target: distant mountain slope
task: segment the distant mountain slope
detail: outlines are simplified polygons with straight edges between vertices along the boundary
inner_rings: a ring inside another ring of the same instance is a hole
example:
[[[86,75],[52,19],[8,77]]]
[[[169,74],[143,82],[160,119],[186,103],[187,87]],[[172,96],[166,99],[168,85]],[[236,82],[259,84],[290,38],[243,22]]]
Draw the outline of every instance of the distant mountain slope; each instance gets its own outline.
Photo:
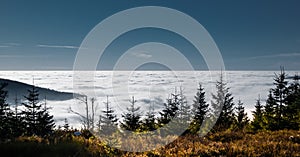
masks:
[[[28,89],[32,89],[32,85],[26,84],[21,82],[5,79],[1,79],[0,77],[0,83],[8,83],[8,86],[4,89],[8,91],[8,98],[7,100],[8,102],[13,104],[16,97],[17,94],[18,99],[23,99],[25,98],[23,97],[28,95]],[[55,90],[39,87],[35,87],[38,89],[39,93],[39,99],[42,100],[45,98],[46,95],[47,100],[52,100],[59,101],[68,100],[73,98],[73,93],[56,91]]]

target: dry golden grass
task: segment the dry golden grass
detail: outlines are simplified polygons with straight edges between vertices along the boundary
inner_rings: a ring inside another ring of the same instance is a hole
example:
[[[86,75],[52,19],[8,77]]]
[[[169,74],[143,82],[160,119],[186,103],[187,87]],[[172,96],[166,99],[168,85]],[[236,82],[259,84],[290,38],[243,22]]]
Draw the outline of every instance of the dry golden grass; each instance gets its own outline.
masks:
[[[61,132],[56,135],[55,140],[51,140],[33,136],[31,137],[21,137],[12,142],[0,144],[0,151],[5,153],[12,152],[14,156],[23,156],[25,151],[27,155],[36,156],[122,156],[126,157],[133,156],[139,156],[143,157],[148,156],[224,156],[300,156],[300,131],[283,130],[281,131],[266,131],[255,133],[229,132],[225,132],[210,134],[204,137],[200,137],[196,135],[189,135],[177,138],[176,140],[166,145],[151,151],[139,153],[125,152],[108,146],[98,138],[82,136],[76,137],[69,132]],[[133,138],[127,138],[121,142],[116,140],[120,146],[128,145],[132,148],[139,149],[144,146],[145,140],[144,138],[138,136]],[[173,140],[174,136],[171,136],[164,139],[158,137],[158,140],[167,142]],[[39,151],[34,151],[38,148]]]

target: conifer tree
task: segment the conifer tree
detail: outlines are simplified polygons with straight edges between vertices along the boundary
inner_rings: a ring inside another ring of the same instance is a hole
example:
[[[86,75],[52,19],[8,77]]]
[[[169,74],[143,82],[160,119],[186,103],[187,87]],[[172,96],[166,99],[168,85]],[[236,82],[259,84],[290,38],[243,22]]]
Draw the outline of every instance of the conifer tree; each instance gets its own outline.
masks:
[[[283,115],[285,120],[287,123],[285,127],[285,128],[290,129],[298,130],[300,127],[300,90],[299,77],[300,76],[296,75],[293,77],[293,81],[288,88],[288,92],[289,91],[286,99],[286,103],[287,105]]]
[[[105,103],[104,101],[105,107],[104,111],[103,109],[102,111],[102,115],[100,115],[99,120],[99,125],[100,129],[99,129],[102,134],[107,135],[112,134],[117,128],[117,121],[118,121],[117,117],[114,113],[114,110],[110,107],[110,103],[107,95],[107,99]]]
[[[191,118],[191,113],[190,106],[188,103],[183,91],[182,87],[180,87],[180,89],[179,94],[176,94],[176,90],[175,89],[175,94],[173,94],[174,98],[174,102],[172,103],[176,104],[177,107],[178,105],[178,110],[174,113],[176,113],[172,120],[172,123],[170,123],[169,128],[168,127],[170,133],[173,134],[180,134],[184,135],[190,133],[190,127],[189,129]]]
[[[157,125],[155,115],[153,104],[150,104],[149,109],[149,110],[146,114],[146,116],[144,120],[143,119],[142,130],[145,131],[153,131],[157,129]]]
[[[199,82],[199,87],[195,96],[194,97],[193,110],[192,108],[193,114],[193,121],[191,127],[194,133],[198,132],[205,118],[205,116],[207,116],[209,104],[206,103],[205,98],[205,93],[204,89],[200,83]]]
[[[261,103],[260,97],[259,97],[256,102],[255,107],[255,111],[251,112],[253,113],[253,121],[251,123],[252,129],[255,131],[262,130],[264,127],[263,114],[264,110],[263,112],[263,107]]]
[[[265,107],[264,114],[263,113],[264,117],[264,122],[267,130],[276,130],[276,124],[275,115],[275,111],[274,107],[276,104],[276,102],[274,98],[273,97],[272,92],[270,89],[268,96]]]
[[[289,91],[287,85],[288,85],[288,81],[286,81],[286,75],[282,66],[280,74],[275,74],[274,82],[275,88],[270,89],[270,90],[266,104],[265,108],[265,112],[264,116],[267,128],[267,129],[272,130],[278,130],[282,129],[287,128],[289,121],[288,123],[289,120],[284,118],[284,114],[286,113],[287,107],[287,103]]]
[[[244,105],[241,100],[238,100],[238,103],[236,109],[237,114],[235,115],[237,116],[236,119],[236,126],[238,130],[242,130],[248,125],[249,121],[248,116],[247,118],[247,113],[245,112]]]
[[[162,104],[164,105],[164,109],[160,112],[159,111],[160,116],[158,120],[159,124],[160,128],[161,127],[166,124],[170,122],[168,121],[172,121],[171,120],[175,115],[175,113],[173,113],[173,107],[172,109],[173,104],[172,103],[172,99],[168,98],[166,103]]]
[[[160,131],[160,135],[163,136],[174,133],[177,134],[178,125],[176,119],[178,120],[176,116],[178,116],[180,101],[180,94],[177,94],[177,91],[175,87],[175,93],[172,93],[170,97],[168,98],[166,103],[164,103],[164,107],[162,111],[158,113],[160,114],[160,115],[158,119],[158,124],[160,128],[159,131]]]
[[[11,116],[11,112],[9,106],[9,105],[6,101],[6,99],[8,95],[6,90],[4,89],[6,88],[8,84],[6,83],[1,83],[0,86],[0,139],[9,138],[10,135],[11,137],[11,129],[9,121],[9,117]]]
[[[53,115],[50,115],[49,113],[49,109],[51,108],[47,107],[46,97],[45,99],[44,106],[42,106],[42,107],[38,114],[38,126],[39,134],[40,136],[44,136],[50,134],[53,130],[55,126],[54,119],[53,120]]]
[[[229,93],[229,89],[224,81],[223,75],[221,71],[220,80],[218,80],[216,84],[217,92],[216,94],[212,94],[212,97],[213,101],[211,101],[213,117],[216,121],[215,125],[213,128],[214,131],[222,131],[230,128],[231,126],[234,122],[234,115],[233,110],[234,112],[234,107],[233,98],[231,93]]]
[[[25,109],[23,112],[25,122],[26,132],[27,135],[38,135],[38,120],[40,113],[41,108],[41,104],[39,104],[39,97],[38,99],[39,94],[38,91],[34,85],[33,85],[31,90],[28,90],[28,96],[24,96],[24,98],[27,100],[21,104],[24,105]]]
[[[137,101],[133,98],[135,97],[133,96],[131,101],[129,102],[131,103],[130,107],[127,108],[127,113],[123,114],[122,116],[124,119],[120,126],[124,129],[128,131],[139,131],[138,129],[140,128],[141,122],[141,116],[138,112],[140,109],[140,107],[136,107],[135,105]]]
[[[172,92],[171,97],[172,98],[168,98],[166,103],[164,103],[164,108],[160,113],[159,111],[160,117],[158,119],[159,126],[162,127],[164,125],[169,123],[175,116],[178,112],[179,108],[179,94],[176,93],[176,89],[174,95]]]
[[[191,115],[190,104],[189,106],[186,98],[183,92],[183,90],[181,86],[180,88],[179,99],[178,108],[178,112],[177,114],[179,125],[184,124],[189,124],[191,119]]]
[[[24,116],[24,124],[26,128],[26,134],[29,135],[33,135],[44,136],[48,134],[52,131],[54,127],[54,123],[53,116],[49,114],[47,105],[45,101],[44,106],[39,102],[39,93],[35,86],[33,85],[31,90],[28,90],[28,96],[24,96],[26,100],[26,101],[21,104],[24,105],[25,109],[22,113]]]
[[[287,87],[288,81],[286,81],[286,75],[283,68],[282,66],[280,74],[275,74],[274,82],[275,88],[271,89],[275,102],[276,102],[274,107],[276,124],[276,129],[282,129],[284,128],[286,123],[283,118],[283,114],[286,106],[286,100],[288,92],[288,88]]]

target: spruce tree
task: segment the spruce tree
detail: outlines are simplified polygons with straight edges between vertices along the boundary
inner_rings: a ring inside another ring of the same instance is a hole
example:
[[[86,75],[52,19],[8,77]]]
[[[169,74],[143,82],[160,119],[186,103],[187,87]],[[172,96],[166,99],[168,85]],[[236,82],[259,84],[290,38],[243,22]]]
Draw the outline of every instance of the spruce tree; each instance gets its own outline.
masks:
[[[178,97],[179,95],[175,93],[176,94],[171,94],[171,98],[168,98],[166,103],[164,103],[164,108],[160,113],[159,111],[160,116],[158,120],[159,126],[161,127],[167,124],[174,118],[177,113],[179,108],[179,104]]]
[[[26,132],[27,135],[37,135],[38,133],[38,120],[40,113],[41,108],[41,104],[39,104],[39,97],[38,99],[39,94],[38,91],[34,85],[33,84],[31,91],[29,88],[28,92],[28,96],[25,96],[23,97],[27,100],[21,104],[24,105],[25,109],[23,112],[25,122]]]
[[[173,103],[172,105],[172,99],[168,98],[166,103],[162,104],[164,105],[164,109],[160,112],[159,111],[160,116],[158,120],[159,124],[160,128],[161,127],[166,124],[170,122],[171,120],[175,115],[175,113],[173,113],[172,107]]]
[[[274,82],[275,88],[271,88],[268,97],[265,108],[265,116],[264,116],[267,128],[267,129],[272,130],[278,130],[282,129],[287,128],[289,121],[289,120],[284,118],[287,108],[287,103],[289,91],[287,85],[288,85],[288,81],[286,81],[286,75],[284,71],[283,67],[281,67],[281,71],[279,74],[275,74]]]
[[[274,106],[276,105],[276,101],[273,96],[272,93],[272,92],[270,89],[266,103],[264,112],[263,114],[264,118],[264,122],[267,130],[275,130],[277,129],[276,126],[275,114],[275,110]]]
[[[11,135],[11,128],[9,120],[10,120],[11,112],[9,106],[9,105],[6,101],[6,99],[8,95],[6,90],[4,89],[6,88],[8,84],[6,83],[1,83],[0,86],[0,138],[1,136],[0,140],[2,139],[9,138]]]
[[[149,110],[146,114],[146,116],[144,120],[143,119],[142,130],[145,131],[153,131],[157,129],[157,126],[155,114],[153,104],[150,104],[149,109]]]
[[[204,89],[200,83],[199,82],[199,87],[195,96],[194,95],[193,110],[192,108],[193,114],[193,119],[192,123],[191,128],[194,133],[198,132],[204,120],[206,115],[207,115],[208,111],[209,104],[206,103],[205,98],[205,93]]]
[[[238,106],[236,108],[236,126],[238,130],[242,130],[248,125],[249,121],[248,116],[247,118],[247,113],[245,111],[244,105],[241,100],[238,100],[238,104],[237,104]]]
[[[234,122],[234,115],[233,110],[234,112],[234,107],[233,98],[231,93],[229,93],[229,89],[224,81],[223,74],[221,73],[220,77],[220,81],[219,79],[216,84],[217,92],[216,94],[212,94],[212,97],[213,101],[211,101],[212,109],[212,113],[213,117],[216,121],[215,125],[213,128],[214,131],[223,131],[229,129]],[[219,114],[219,118],[218,116]]]
[[[272,91],[275,102],[276,102],[274,107],[275,111],[276,129],[277,130],[282,129],[285,127],[286,123],[283,118],[283,114],[286,106],[286,100],[288,92],[288,88],[287,87],[288,81],[286,81],[286,75],[283,68],[282,66],[280,74],[275,74],[274,82],[275,88],[271,89]]]
[[[255,131],[262,130],[264,128],[263,113],[263,105],[261,103],[260,97],[259,97],[256,102],[255,107],[255,111],[251,112],[253,113],[253,121],[251,123],[252,129]]]
[[[293,77],[293,81],[288,88],[288,92],[289,91],[286,99],[286,103],[287,105],[283,115],[285,120],[287,123],[285,127],[285,128],[290,129],[298,130],[300,127],[300,90],[299,77],[300,76],[296,75]]]
[[[190,110],[191,108],[187,101],[186,96],[185,96],[182,88],[180,88],[179,99],[178,107],[178,111],[177,115],[179,122],[179,124],[189,124],[191,119],[191,110]]]
[[[49,109],[51,108],[47,107],[46,97],[45,99],[44,105],[38,113],[38,126],[39,134],[40,136],[44,136],[49,134],[52,133],[53,130],[55,126],[54,119],[53,120],[53,115],[50,115],[49,113]]]
[[[109,135],[113,133],[117,128],[117,121],[118,121],[117,117],[114,113],[114,110],[110,107],[108,97],[107,95],[107,99],[105,103],[104,101],[105,107],[104,111],[103,109],[102,111],[102,115],[100,115],[99,120],[99,126],[100,133],[104,134],[105,135]]]
[[[49,108],[48,108],[45,100],[44,106],[41,105],[43,104],[39,102],[39,93],[35,86],[33,84],[32,89],[28,89],[28,96],[23,97],[27,100],[21,104],[24,105],[25,109],[22,113],[24,116],[24,123],[27,135],[34,135],[43,136],[47,135],[51,133],[54,127],[54,123],[53,116],[49,114]]]
[[[152,131],[156,130],[157,126],[155,116],[154,110],[152,105],[150,103],[149,110],[146,114],[146,116],[144,120],[143,121],[142,127],[143,129],[141,130],[146,131]]]
[[[291,126],[287,129],[290,129],[299,130],[300,126],[300,95],[298,95],[297,99],[292,103],[290,108],[293,110],[290,117],[292,117],[292,118],[288,120],[290,120],[290,124],[288,125]],[[287,118],[289,118],[288,116]]]
[[[189,129],[191,118],[191,113],[190,106],[188,103],[183,91],[182,87],[180,87],[180,89],[179,94],[176,94],[176,90],[175,89],[175,94],[173,94],[174,98],[174,105],[175,103],[177,107],[178,105],[178,110],[174,113],[176,113],[173,120],[172,121],[169,126],[169,132],[172,134],[177,134],[181,133],[183,135],[190,133],[190,127]],[[184,129],[186,130],[183,130]]]
[[[178,116],[180,101],[180,94],[177,94],[176,87],[175,89],[175,93],[172,93],[170,98],[168,98],[166,103],[164,103],[164,107],[162,111],[158,113],[160,114],[160,115],[158,119],[158,124],[160,128],[159,131],[160,131],[160,135],[163,136],[170,134],[176,134],[178,133],[177,130],[178,125],[176,120],[177,119],[178,120],[176,116]],[[175,117],[176,119],[174,119]]]
[[[136,107],[135,105],[137,101],[133,98],[135,97],[133,95],[131,102],[130,100],[131,104],[130,107],[127,108],[127,113],[123,114],[122,117],[124,118],[123,121],[120,126],[124,129],[128,131],[139,131],[139,130],[141,123],[141,116],[138,112],[140,109],[140,107]]]

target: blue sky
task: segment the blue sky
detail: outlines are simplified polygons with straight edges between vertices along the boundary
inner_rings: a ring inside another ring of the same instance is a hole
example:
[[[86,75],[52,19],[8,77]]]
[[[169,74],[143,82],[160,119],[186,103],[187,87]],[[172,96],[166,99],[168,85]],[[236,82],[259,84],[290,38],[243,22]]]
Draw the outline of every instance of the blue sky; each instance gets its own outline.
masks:
[[[77,50],[84,38],[92,28],[104,19],[117,12],[134,7],[143,6],[162,6],[172,8],[188,14],[204,26],[213,38],[221,51],[224,61],[227,70],[278,70],[281,65],[288,70],[299,70],[300,64],[300,1],[294,0],[280,1],[268,0],[262,1],[258,0],[240,1],[176,1],[172,0],[156,1],[87,1],[60,1],[56,0],[42,1],[18,1],[2,0],[0,3],[0,70],[72,70]],[[129,48],[144,42],[161,42],[176,47],[183,55],[187,57],[195,69],[203,70],[207,69],[205,63],[193,45],[177,34],[164,30],[158,29],[146,28],[128,32],[122,35],[113,42],[106,50],[98,65],[98,69],[111,70],[118,58]],[[152,64],[146,64],[144,69],[159,69],[162,67]],[[151,55],[141,51],[136,57],[151,57]]]

